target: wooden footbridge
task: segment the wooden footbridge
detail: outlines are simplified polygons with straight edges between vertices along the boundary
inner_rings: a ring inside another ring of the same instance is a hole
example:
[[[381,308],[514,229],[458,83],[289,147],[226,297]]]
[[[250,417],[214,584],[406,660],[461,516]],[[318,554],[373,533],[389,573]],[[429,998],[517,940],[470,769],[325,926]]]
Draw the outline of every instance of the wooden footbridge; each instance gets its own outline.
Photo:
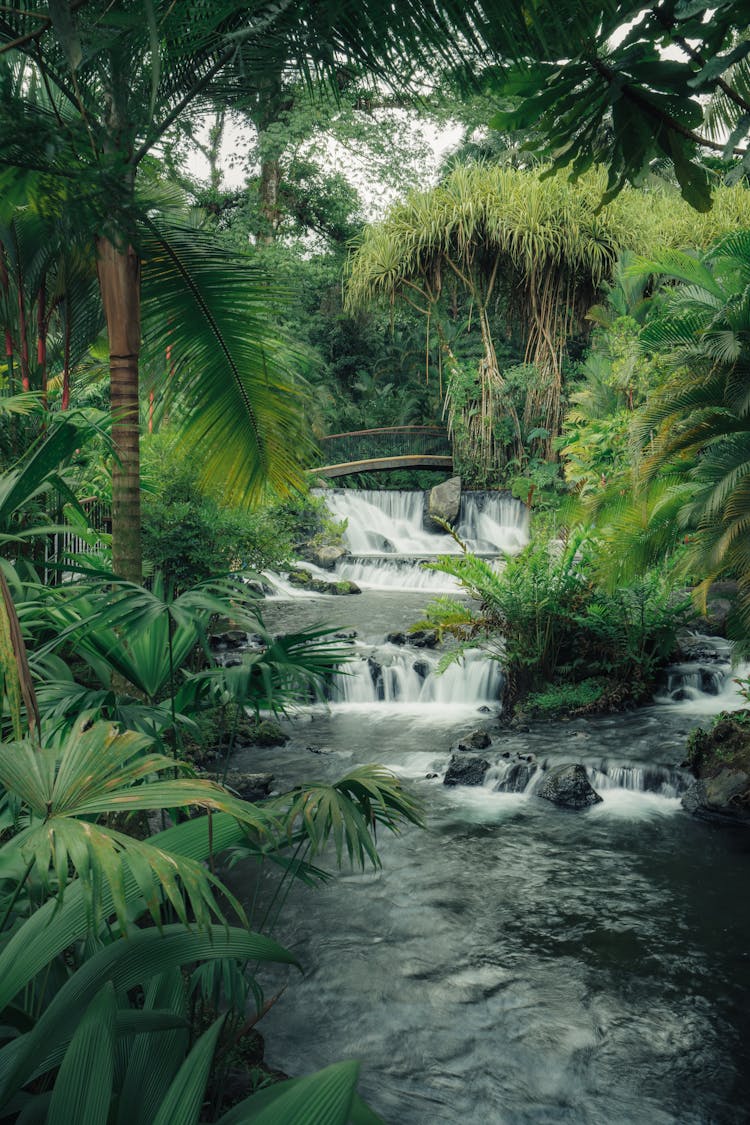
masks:
[[[451,442],[446,430],[439,427],[403,426],[358,431],[331,435],[319,441],[324,464],[310,470],[311,475],[335,478],[357,473],[404,469],[429,469],[451,471],[453,466],[453,455]]]

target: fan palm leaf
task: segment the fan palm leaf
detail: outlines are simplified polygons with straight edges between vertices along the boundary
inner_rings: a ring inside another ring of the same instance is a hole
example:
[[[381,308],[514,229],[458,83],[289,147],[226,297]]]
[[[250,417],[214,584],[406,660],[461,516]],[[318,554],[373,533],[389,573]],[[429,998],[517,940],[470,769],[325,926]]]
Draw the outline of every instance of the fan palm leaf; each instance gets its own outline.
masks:
[[[258,808],[236,799],[215,783],[188,778],[150,779],[176,767],[172,759],[147,752],[148,740],[132,732],[119,733],[112,725],[82,716],[70,734],[39,748],[23,742],[0,746],[0,782],[30,814],[30,823],[5,846],[21,853],[40,880],[62,897],[74,871],[87,891],[92,916],[99,922],[104,913],[103,885],[108,885],[119,924],[125,929],[128,919],[123,863],[127,865],[156,924],[161,924],[160,898],[168,900],[186,925],[191,911],[198,926],[207,926],[212,915],[221,916],[212,888],[218,886],[217,879],[194,862],[176,858],[153,843],[140,841],[96,820],[103,815],[118,812],[192,806],[227,813],[262,835],[272,829],[273,819]],[[241,907],[229,896],[233,906],[242,917]]]

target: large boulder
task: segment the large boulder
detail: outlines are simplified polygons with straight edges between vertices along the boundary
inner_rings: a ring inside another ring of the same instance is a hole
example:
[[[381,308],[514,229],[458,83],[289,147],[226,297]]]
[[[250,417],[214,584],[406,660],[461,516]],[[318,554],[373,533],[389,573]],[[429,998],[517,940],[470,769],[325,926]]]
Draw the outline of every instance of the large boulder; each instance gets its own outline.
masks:
[[[705,613],[697,614],[688,624],[688,628],[702,634],[714,637],[727,637],[727,621],[736,606],[739,594],[738,582],[731,580],[722,580],[712,583],[708,590],[705,603]]]
[[[696,816],[712,819],[731,820],[750,825],[750,729],[744,712],[726,713],[720,713],[710,730],[696,729],[690,737],[687,762],[696,778],[683,796],[682,803],[686,810]]]
[[[304,545],[300,553],[304,559],[326,570],[331,571],[335,569],[337,563],[349,553],[343,547],[331,545],[318,546],[310,543]]]
[[[461,499],[461,477],[454,477],[432,488],[427,495],[424,524],[427,530],[444,530],[438,520],[453,526],[459,515]]]
[[[449,786],[465,785],[470,786],[479,786],[483,784],[485,775],[490,767],[490,763],[477,755],[469,756],[465,754],[452,755],[444,779],[444,785]]]
[[[570,763],[551,768],[546,775],[538,796],[557,805],[574,809],[581,809],[601,802],[603,800],[590,784],[584,766],[579,763]]]
[[[682,806],[692,815],[709,819],[728,819],[750,824],[750,776],[743,770],[727,768],[710,777],[695,780],[682,797]]]

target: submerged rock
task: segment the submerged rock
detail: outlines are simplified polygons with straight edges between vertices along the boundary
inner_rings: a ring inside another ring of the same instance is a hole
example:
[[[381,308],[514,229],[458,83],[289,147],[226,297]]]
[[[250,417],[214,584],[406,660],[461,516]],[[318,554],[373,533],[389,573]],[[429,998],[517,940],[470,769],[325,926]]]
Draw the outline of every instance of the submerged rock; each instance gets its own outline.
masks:
[[[482,750],[490,746],[492,741],[490,736],[485,730],[477,729],[472,732],[458,743],[457,748],[459,751]]]
[[[273,774],[254,773],[229,770],[224,780],[221,772],[210,772],[204,775],[208,779],[223,784],[245,801],[254,802],[263,800],[269,796],[273,778]]]
[[[479,786],[483,784],[484,778],[491,765],[488,761],[476,755],[468,756],[462,754],[461,756],[453,755],[450,760],[444,779],[444,785],[449,786],[463,785],[472,786]]]
[[[584,766],[579,763],[570,763],[553,767],[547,773],[537,796],[561,806],[576,809],[584,808],[603,801],[590,784]]]
[[[500,792],[520,793],[525,791],[536,769],[525,761],[521,760],[512,764],[497,785],[497,790]]]
[[[418,648],[434,648],[438,643],[438,639],[436,631],[432,630],[417,630],[410,633],[407,639],[409,643]]]
[[[234,629],[228,629],[226,631],[212,635],[209,639],[209,643],[212,650],[217,651],[223,651],[229,649],[234,650],[245,647],[248,643],[249,638],[248,633],[242,630]]]

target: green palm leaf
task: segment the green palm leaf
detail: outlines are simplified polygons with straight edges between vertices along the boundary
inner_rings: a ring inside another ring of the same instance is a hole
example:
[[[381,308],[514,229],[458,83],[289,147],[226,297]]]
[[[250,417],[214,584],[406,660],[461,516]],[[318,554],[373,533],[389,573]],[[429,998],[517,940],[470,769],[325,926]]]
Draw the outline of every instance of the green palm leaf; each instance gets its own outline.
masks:
[[[356,1094],[356,1086],[359,1074],[359,1062],[337,1063],[309,1076],[280,1083],[250,1096],[218,1120],[220,1125],[311,1125],[383,1125],[382,1119],[366,1106]]]
[[[0,951],[0,1007],[5,1008],[17,994],[29,986],[53,959],[90,931],[90,902],[84,887],[78,880],[70,885],[63,901],[50,899],[14,932]],[[212,816],[212,832],[205,817],[184,822],[151,837],[152,844],[173,856],[199,861],[207,859],[212,851],[217,854],[241,841],[246,831],[234,817],[222,813]],[[124,873],[125,903],[135,908],[141,901],[141,891],[133,874],[127,867]],[[114,912],[114,892],[108,884],[101,888],[101,912],[104,917]]]
[[[185,1027],[142,1034],[135,1037],[129,1050],[119,1102],[118,1125],[151,1125],[161,1103],[185,1055],[190,1040],[186,1018]],[[152,978],[145,992],[144,1010],[167,1009],[182,1017],[187,1017],[184,979],[179,969],[175,968]]]
[[[218,1038],[224,1025],[225,1018],[221,1017],[201,1036],[183,1062],[163,1100],[156,1115],[153,1119],[153,1125],[173,1125],[177,1122],[181,1125],[196,1125],[205,1097],[205,1091]]]
[[[113,725],[83,716],[60,744],[36,748],[26,741],[0,747],[0,782],[32,813],[33,821],[6,845],[32,862],[40,878],[62,896],[73,871],[81,878],[94,920],[101,921],[104,909],[103,886],[108,886],[120,925],[125,929],[128,917],[124,867],[129,869],[155,922],[160,923],[160,899],[165,898],[187,925],[192,914],[198,926],[208,926],[211,916],[222,917],[212,887],[221,886],[213,875],[197,863],[170,854],[150,841],[139,841],[115,829],[91,822],[92,817],[114,812],[194,806],[233,815],[246,826],[263,835],[274,825],[267,813],[232,796],[215,783],[193,779],[147,780],[176,765],[170,758],[145,752],[149,740],[132,732],[119,733]],[[241,918],[243,911],[225,888],[221,889]]]
[[[86,1125],[107,1125],[114,1075],[116,997],[112,983],[108,980],[90,1003],[73,1036],[56,1079],[47,1117],[47,1125],[69,1125],[72,1121]]]
[[[302,487],[304,459],[312,440],[300,421],[305,389],[299,375],[302,359],[281,345],[272,327],[281,294],[274,292],[253,256],[226,252],[206,232],[151,222],[144,237],[143,312],[145,337],[151,350],[163,356],[168,346],[175,365],[175,377],[168,390],[180,400],[184,449],[200,452],[204,475],[223,482],[226,496],[249,501],[269,486],[282,493]]]
[[[368,861],[376,868],[380,863],[371,832],[379,823],[395,832],[406,822],[422,824],[420,805],[404,791],[397,777],[381,766],[360,766],[333,785],[319,784],[307,785],[266,805],[283,817],[289,837],[294,841],[307,840],[314,855],[323,850],[329,841],[333,841],[337,862],[341,865],[345,851],[350,863],[364,868]]]
[[[40,1077],[59,1065],[60,1053],[73,1038],[83,1013],[100,988],[102,979],[110,980],[118,993],[126,992],[173,967],[204,959],[231,958],[296,965],[294,956],[269,938],[242,930],[215,926],[204,932],[187,932],[182,925],[165,926],[162,933],[155,929],[137,931],[126,940],[118,940],[101,950],[84,963],[57,992],[31,1031],[0,1050],[0,1105],[5,1105],[10,1097],[31,1079]]]

